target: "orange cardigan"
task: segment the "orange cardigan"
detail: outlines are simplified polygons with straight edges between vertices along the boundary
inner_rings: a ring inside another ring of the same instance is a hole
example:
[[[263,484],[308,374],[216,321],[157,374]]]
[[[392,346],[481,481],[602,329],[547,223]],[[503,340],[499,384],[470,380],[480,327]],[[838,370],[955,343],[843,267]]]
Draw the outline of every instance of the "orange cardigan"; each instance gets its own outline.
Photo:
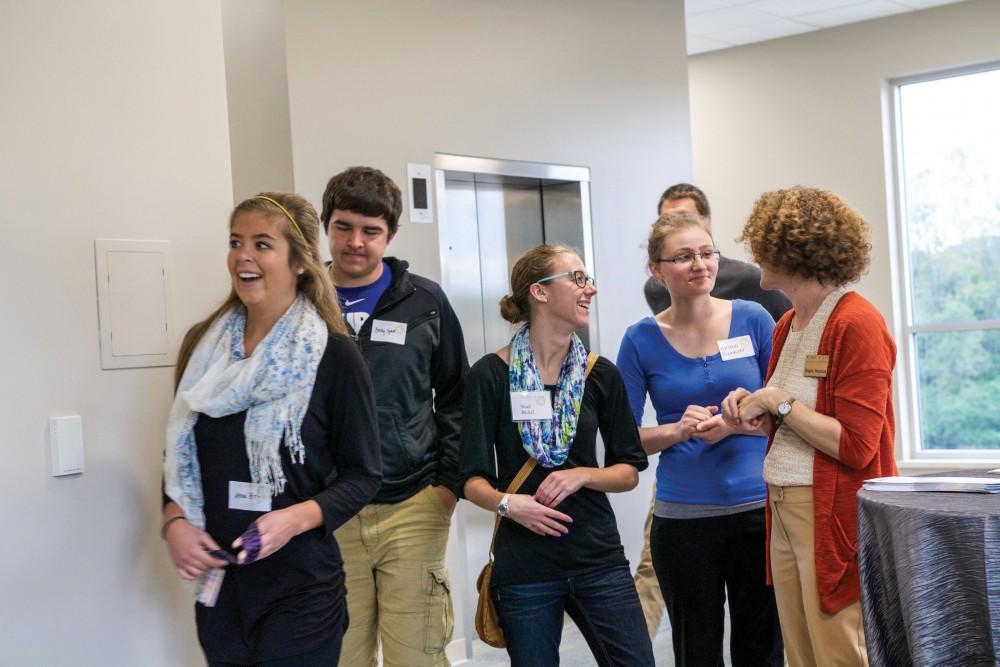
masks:
[[[855,292],[847,292],[833,311],[821,336],[818,354],[830,356],[827,377],[818,380],[816,409],[819,413],[836,418],[842,427],[839,449],[840,461],[814,449],[813,471],[815,566],[820,605],[823,612],[832,614],[860,599],[859,575],[856,555],[857,537],[856,494],[866,479],[898,474],[894,459],[894,420],[892,402],[892,376],[896,355],[896,348],[882,316],[872,304]],[[794,311],[789,311],[778,321],[773,334],[773,349],[769,364],[768,379],[772,376],[789,331]],[[771,583],[769,551],[772,519],[769,502],[767,508],[767,579]]]

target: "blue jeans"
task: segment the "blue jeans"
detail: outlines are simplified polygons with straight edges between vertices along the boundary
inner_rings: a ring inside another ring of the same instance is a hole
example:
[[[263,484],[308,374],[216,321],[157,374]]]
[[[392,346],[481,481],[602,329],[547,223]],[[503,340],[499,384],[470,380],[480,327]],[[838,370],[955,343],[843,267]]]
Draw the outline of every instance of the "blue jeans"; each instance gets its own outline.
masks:
[[[581,575],[538,583],[501,585],[491,590],[506,640],[512,667],[550,667],[558,665],[564,612],[569,614],[583,635],[600,667],[654,667],[654,658],[641,607],[628,566],[622,565],[597,570]]]

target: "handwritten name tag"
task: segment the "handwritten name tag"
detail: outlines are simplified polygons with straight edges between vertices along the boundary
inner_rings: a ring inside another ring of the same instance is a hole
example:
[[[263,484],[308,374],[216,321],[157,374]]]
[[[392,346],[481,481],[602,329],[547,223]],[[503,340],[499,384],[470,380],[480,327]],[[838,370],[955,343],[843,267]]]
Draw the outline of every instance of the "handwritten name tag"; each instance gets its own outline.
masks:
[[[550,392],[546,391],[526,391],[522,392],[511,392],[511,408],[513,421],[551,420],[553,415]]]
[[[749,334],[741,336],[717,341],[722,360],[727,361],[754,356],[753,344]]]
[[[375,342],[386,342],[401,345],[405,345],[407,327],[407,323],[402,323],[376,319],[372,321],[371,340]]]
[[[272,497],[271,490],[267,485],[245,482],[229,481],[229,509],[233,509],[260,512],[270,512]]]

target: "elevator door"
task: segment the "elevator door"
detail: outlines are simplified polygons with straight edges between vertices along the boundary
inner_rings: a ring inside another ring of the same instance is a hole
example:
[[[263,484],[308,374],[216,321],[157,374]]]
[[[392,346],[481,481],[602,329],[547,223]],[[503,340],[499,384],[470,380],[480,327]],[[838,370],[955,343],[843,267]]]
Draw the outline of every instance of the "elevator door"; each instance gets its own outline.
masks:
[[[447,245],[442,247],[443,282],[462,324],[470,360],[474,360],[507,344],[516,328],[500,316],[499,301],[510,289],[510,272],[518,258],[529,249],[544,242],[561,243],[576,249],[589,267],[584,218],[589,222],[589,215],[584,215],[582,191],[586,183],[478,174],[444,172],[442,187],[444,198],[442,222],[448,229]],[[596,322],[588,329],[581,329],[578,334],[588,348]]]

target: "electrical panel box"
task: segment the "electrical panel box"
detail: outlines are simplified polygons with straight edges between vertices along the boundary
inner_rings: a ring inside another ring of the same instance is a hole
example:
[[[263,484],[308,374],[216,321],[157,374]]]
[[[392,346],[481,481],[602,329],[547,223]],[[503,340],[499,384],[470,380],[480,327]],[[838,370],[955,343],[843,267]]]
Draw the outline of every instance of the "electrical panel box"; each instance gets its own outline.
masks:
[[[170,307],[171,243],[166,241],[96,239],[95,246],[102,369],[166,366],[175,364],[175,352],[171,344]]]

